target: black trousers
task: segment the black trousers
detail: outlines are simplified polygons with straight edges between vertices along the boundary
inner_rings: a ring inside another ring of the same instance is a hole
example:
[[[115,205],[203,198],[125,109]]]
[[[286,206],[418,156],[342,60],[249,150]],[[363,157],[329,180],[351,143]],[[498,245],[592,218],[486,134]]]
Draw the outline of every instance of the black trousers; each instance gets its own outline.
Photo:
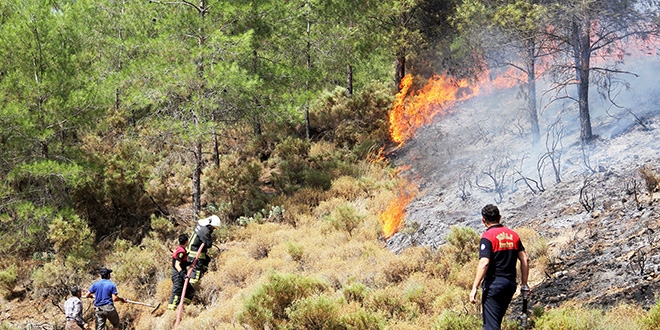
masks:
[[[181,296],[185,281],[185,271],[179,273],[176,269],[172,269],[172,273],[171,277],[173,285],[168,307],[176,306],[180,303]],[[189,300],[193,299],[195,291],[194,287],[189,283],[186,288],[185,298]]]
[[[508,307],[516,290],[517,286],[516,281],[503,277],[493,277],[491,278],[484,279],[483,284],[482,302],[484,330],[501,330],[501,323]]]

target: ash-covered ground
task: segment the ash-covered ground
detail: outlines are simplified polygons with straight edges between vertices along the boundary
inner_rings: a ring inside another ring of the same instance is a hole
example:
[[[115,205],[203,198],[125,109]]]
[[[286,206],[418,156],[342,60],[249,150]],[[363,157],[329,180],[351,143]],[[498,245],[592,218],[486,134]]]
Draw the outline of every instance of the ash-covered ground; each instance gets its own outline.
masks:
[[[520,89],[514,88],[474,98],[456,106],[451,115],[436,119],[433,124],[418,130],[416,138],[390,153],[397,165],[411,167],[402,173],[419,187],[419,193],[406,209],[405,229],[388,240],[388,245],[394,252],[413,245],[437,247],[443,244],[445,236],[452,225],[470,226],[482,234],[480,210],[487,203],[499,205],[505,225],[512,228],[531,227],[546,239],[550,246],[548,264],[542,274],[534,274],[532,303],[550,308],[571,300],[606,307],[624,301],[650,307],[660,296],[660,192],[650,193],[641,171],[642,167],[660,176],[660,87],[660,63],[639,60],[633,69],[640,77],[629,77],[630,89],[621,89],[616,108],[593,91],[590,102],[593,133],[598,137],[586,147],[580,143],[579,120],[576,103],[557,102],[546,108],[548,98],[539,100],[541,137],[538,144],[532,143],[523,100],[517,97]]]

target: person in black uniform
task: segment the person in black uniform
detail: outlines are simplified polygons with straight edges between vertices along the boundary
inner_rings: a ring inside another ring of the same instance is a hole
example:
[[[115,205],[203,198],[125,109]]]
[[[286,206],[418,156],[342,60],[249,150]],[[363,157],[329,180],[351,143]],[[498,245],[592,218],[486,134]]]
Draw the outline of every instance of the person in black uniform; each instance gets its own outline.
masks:
[[[188,245],[189,240],[187,234],[183,234],[178,237],[179,244],[172,255],[172,273],[171,277],[173,285],[169,303],[167,308],[171,310],[175,310],[179,304],[185,282],[185,278],[187,275],[187,270],[190,263],[187,259],[187,253],[186,248]],[[185,304],[189,304],[193,298],[195,291],[192,285],[188,283],[185,294],[184,301]]]
[[[518,234],[500,224],[501,216],[497,207],[489,203],[482,210],[482,221],[487,228],[480,240],[480,258],[472,288],[469,298],[472,303],[476,303],[477,288],[482,284],[482,305],[484,330],[501,330],[501,323],[517,287],[516,278],[516,264],[520,259],[521,267],[521,291],[530,291],[527,284],[529,269],[527,255]]]
[[[220,220],[218,216],[214,215],[210,217],[199,220],[197,225],[195,226],[193,235],[191,236],[189,249],[188,250],[188,259],[191,263],[197,255],[198,259],[194,267],[190,277],[190,283],[193,284],[198,282],[207,270],[210,262],[210,258],[207,254],[208,249],[212,248],[213,242],[213,238],[212,234],[214,229],[220,226]],[[204,248],[200,251],[198,251],[202,243],[204,243]]]

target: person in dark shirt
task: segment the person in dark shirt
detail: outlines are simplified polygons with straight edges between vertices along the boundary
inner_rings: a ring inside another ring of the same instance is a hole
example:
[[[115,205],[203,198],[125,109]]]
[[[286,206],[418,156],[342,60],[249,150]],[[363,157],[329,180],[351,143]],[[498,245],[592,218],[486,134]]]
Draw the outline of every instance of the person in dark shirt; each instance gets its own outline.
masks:
[[[482,208],[482,221],[487,228],[480,241],[479,263],[469,298],[472,303],[476,303],[477,288],[482,284],[482,305],[484,330],[501,330],[501,323],[517,287],[516,278],[516,269],[517,261],[520,260],[521,266],[521,291],[530,291],[527,283],[529,274],[528,258],[523,245],[517,233],[510,229],[500,224],[501,216],[498,209],[495,205],[489,204]]]
[[[172,310],[176,309],[180,301],[185,282],[185,278],[187,275],[187,270],[190,263],[187,259],[186,247],[188,246],[188,235],[183,234],[178,237],[179,244],[172,255],[172,273],[171,277],[173,285],[169,303],[167,307],[168,309]],[[194,295],[194,288],[188,283],[186,287],[186,291],[184,301],[184,303],[189,304]]]
[[[193,261],[195,257],[199,258],[193,268],[190,278],[190,283],[193,284],[197,283],[208,269],[208,266],[210,262],[210,258],[206,252],[212,247],[214,239],[212,235],[214,229],[220,226],[221,222],[218,216],[214,215],[210,217],[199,220],[194,229],[194,232],[190,239],[190,245],[188,251],[188,260]],[[204,246],[200,252],[199,248],[203,242]]]
[[[106,326],[106,320],[110,321],[114,330],[119,330],[120,320],[117,311],[114,306],[114,301],[126,302],[125,298],[119,297],[118,294],[116,285],[110,280],[112,270],[104,267],[100,271],[101,279],[93,283],[85,297],[88,298],[94,298],[95,313],[96,321],[96,330],[105,330]]]

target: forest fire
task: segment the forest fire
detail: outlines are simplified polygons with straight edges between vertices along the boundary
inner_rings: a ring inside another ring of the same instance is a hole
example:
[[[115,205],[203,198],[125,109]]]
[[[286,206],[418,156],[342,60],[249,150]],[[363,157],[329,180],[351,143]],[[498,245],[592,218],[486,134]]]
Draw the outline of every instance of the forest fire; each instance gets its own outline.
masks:
[[[416,189],[411,185],[405,184],[398,190],[400,191],[398,196],[390,202],[386,210],[380,216],[383,235],[386,239],[389,238],[396,233],[402,228],[404,223],[405,209],[408,204],[416,194]]]
[[[524,75],[514,68],[510,68],[507,72],[490,79],[490,73],[486,71],[476,83],[470,84],[466,79],[455,80],[445,75],[433,75],[424,87],[419,90],[413,89],[413,77],[409,74],[402,79],[399,93],[395,96],[395,100],[389,115],[391,139],[400,146],[414,137],[415,131],[425,125],[430,124],[437,115],[446,115],[452,112],[456,103],[462,101],[467,100],[479,94],[482,89],[488,94],[494,90],[514,87],[524,79]],[[391,201],[387,208],[380,216],[383,233],[386,238],[391,237],[403,227],[406,207],[416,193],[407,187],[402,187],[397,198]]]

